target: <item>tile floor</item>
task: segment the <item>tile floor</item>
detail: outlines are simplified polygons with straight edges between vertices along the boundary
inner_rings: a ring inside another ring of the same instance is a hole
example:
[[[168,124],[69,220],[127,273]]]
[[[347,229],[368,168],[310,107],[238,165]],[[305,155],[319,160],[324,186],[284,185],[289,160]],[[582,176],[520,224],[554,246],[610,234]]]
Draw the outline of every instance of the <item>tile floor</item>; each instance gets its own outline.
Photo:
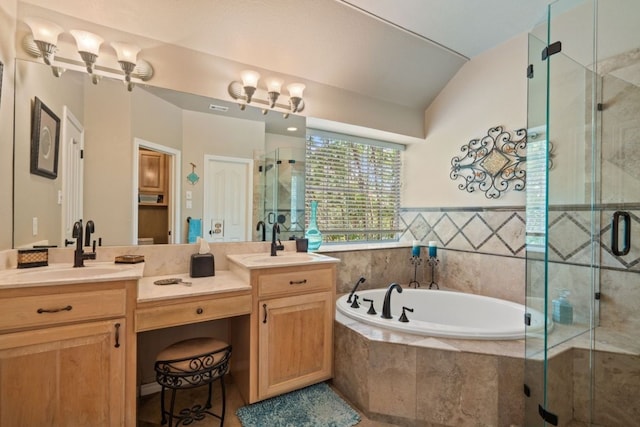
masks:
[[[139,402],[138,411],[138,427],[160,427],[160,393],[156,393],[151,395],[141,397]],[[235,385],[230,379],[226,381],[227,401],[226,413],[224,427],[241,427],[241,424],[235,413],[238,408],[245,405]],[[181,409],[206,402],[207,393],[207,387],[201,387],[196,389],[179,391],[176,395],[176,407]],[[352,405],[351,406],[361,415],[361,420],[357,427],[392,427],[393,425],[370,420],[366,417]],[[219,420],[207,415],[204,420],[194,423],[193,427],[219,427]],[[214,394],[212,411],[215,413],[220,413],[221,404],[220,399],[220,388],[217,382],[214,386]]]

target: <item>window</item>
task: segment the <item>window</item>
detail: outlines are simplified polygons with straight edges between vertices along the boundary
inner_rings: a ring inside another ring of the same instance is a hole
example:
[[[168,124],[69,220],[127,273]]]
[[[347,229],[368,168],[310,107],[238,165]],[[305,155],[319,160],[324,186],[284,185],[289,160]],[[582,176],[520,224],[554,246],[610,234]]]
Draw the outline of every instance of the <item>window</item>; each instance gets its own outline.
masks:
[[[305,179],[305,205],[308,213],[311,200],[318,200],[317,222],[325,242],[355,242],[389,240],[396,240],[399,227],[401,153],[402,145],[382,142],[332,133],[310,130],[307,137]]]

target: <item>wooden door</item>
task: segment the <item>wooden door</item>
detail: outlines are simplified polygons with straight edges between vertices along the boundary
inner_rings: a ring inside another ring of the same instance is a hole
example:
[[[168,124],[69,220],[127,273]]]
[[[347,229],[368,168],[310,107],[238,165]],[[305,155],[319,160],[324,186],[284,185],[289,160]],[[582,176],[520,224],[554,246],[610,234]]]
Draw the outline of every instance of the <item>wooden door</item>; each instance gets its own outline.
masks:
[[[332,312],[333,306],[330,292],[317,293],[259,301],[259,356],[258,391],[259,399],[263,399],[331,378],[332,372]]]
[[[124,422],[125,329],[125,319],[116,319],[0,335],[0,425],[4,427],[59,426],[123,426]],[[116,338],[120,343],[116,348]]]

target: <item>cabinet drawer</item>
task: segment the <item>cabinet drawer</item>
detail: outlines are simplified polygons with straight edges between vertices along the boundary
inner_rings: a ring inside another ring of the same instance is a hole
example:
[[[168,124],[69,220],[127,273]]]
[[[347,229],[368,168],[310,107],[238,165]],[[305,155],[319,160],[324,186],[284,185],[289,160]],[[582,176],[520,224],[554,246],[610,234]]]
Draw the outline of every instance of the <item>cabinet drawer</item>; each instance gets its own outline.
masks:
[[[29,296],[0,299],[0,330],[22,329],[32,327],[47,326],[70,322],[125,316],[126,312],[126,289],[112,289],[83,292],[52,294],[45,294],[37,296]]]
[[[330,290],[333,284],[333,270],[330,268],[322,268],[324,269],[304,270],[287,272],[271,273],[263,273],[259,276],[258,281],[259,296],[261,297],[284,294],[323,290]]]
[[[212,299],[192,302],[167,305],[145,308],[140,308],[136,310],[136,331],[143,331],[206,321],[241,315],[250,314],[251,310],[251,303],[252,299],[251,295],[242,295],[232,297]]]

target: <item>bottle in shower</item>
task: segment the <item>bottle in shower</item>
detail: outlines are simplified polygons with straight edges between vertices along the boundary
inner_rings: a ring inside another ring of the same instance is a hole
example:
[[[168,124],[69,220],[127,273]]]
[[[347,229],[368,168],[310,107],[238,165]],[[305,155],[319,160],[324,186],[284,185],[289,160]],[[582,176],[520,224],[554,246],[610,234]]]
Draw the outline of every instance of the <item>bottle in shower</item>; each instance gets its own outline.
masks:
[[[552,301],[553,308],[552,315],[553,321],[562,324],[573,324],[573,308],[571,304],[568,299],[570,292],[565,289],[561,290],[558,298]]]

